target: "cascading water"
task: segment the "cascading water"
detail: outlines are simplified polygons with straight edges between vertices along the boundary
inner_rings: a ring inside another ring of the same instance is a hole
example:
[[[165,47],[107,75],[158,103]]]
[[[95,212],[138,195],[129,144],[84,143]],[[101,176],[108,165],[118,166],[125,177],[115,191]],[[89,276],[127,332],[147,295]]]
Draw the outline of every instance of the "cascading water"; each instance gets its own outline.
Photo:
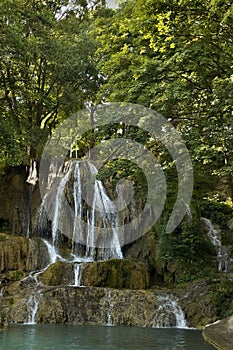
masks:
[[[80,164],[78,161],[75,166],[74,175],[73,189],[74,203],[74,221],[73,225],[72,246],[72,253],[75,254],[75,245],[76,239],[78,235],[82,238],[82,196],[81,179],[80,168]]]
[[[61,259],[61,256],[58,254],[57,253],[56,249],[54,245],[54,244],[49,243],[47,240],[43,239],[43,241],[45,244],[48,250],[49,260],[50,258],[50,264],[52,264],[56,262],[56,261]]]
[[[40,294],[31,294],[27,302],[27,319],[25,323],[25,324],[29,324],[29,325],[37,323],[36,322],[36,315],[38,308],[39,304]]]
[[[207,234],[210,239],[216,250],[218,262],[218,270],[221,272],[228,272],[229,268],[229,261],[230,259],[227,247],[226,247],[222,245],[220,236],[218,232],[214,227],[212,223],[209,219],[205,218],[201,218],[204,223],[207,229]]]
[[[113,204],[113,203],[109,198],[101,181],[95,180],[94,186],[93,203],[92,209],[89,213],[90,216],[87,239],[87,252],[86,256],[93,258],[94,256],[94,249],[92,248],[96,246],[96,239],[97,241],[95,226],[96,228],[96,213],[95,208],[97,208],[100,213],[102,221],[103,227],[107,229],[110,225],[112,230],[112,234],[111,238],[107,243],[105,240],[104,245],[109,248],[105,249],[100,247],[98,254],[98,260],[107,260],[113,258],[117,258],[122,259],[123,257],[119,241],[117,224],[117,216],[116,209]],[[91,174],[96,176],[97,170],[93,165],[89,163],[89,167]]]
[[[107,321],[106,325],[109,326],[113,326],[112,312],[113,306],[111,295],[111,291],[109,290],[107,290],[106,295],[107,302],[108,304],[107,313],[106,317],[107,315]]]
[[[82,272],[82,264],[80,263],[75,263],[74,266],[74,286],[81,286]]]
[[[167,328],[171,327],[180,328],[187,328],[187,324],[186,322],[184,313],[178,304],[177,300],[172,296],[170,295],[167,295],[163,296],[158,296],[158,307],[155,314],[154,319],[153,327],[158,328]]]
[[[65,169],[65,174],[62,178],[58,187],[56,196],[55,201],[54,211],[52,223],[52,237],[53,245],[56,246],[58,238],[58,234],[59,220],[61,219],[60,212],[61,211],[62,211],[63,202],[66,201],[64,190],[67,183],[70,177],[72,169],[71,163],[68,163],[68,165]]]
[[[50,221],[52,241],[52,246],[47,245],[51,257],[51,261],[55,262],[59,256],[59,250],[58,246],[59,240],[59,235],[63,233],[72,239],[72,249],[71,254],[74,262],[84,258],[89,261],[98,260],[106,260],[114,258],[123,258],[119,241],[118,232],[118,224],[117,211],[113,203],[109,198],[101,181],[95,179],[91,184],[88,184],[91,204],[84,202],[83,188],[82,179],[84,170],[89,173],[90,178],[95,178],[98,172],[92,163],[72,160],[65,163],[64,167],[50,167],[53,172],[53,176],[48,174],[47,184],[48,191],[43,198],[41,206],[38,213],[35,226],[37,232],[49,232],[49,224],[48,211],[53,214]],[[104,237],[99,235],[99,230],[102,226],[109,234]],[[69,204],[67,200],[67,192],[69,196]],[[71,210],[70,204],[73,204],[73,210]],[[98,243],[101,238],[101,244]]]

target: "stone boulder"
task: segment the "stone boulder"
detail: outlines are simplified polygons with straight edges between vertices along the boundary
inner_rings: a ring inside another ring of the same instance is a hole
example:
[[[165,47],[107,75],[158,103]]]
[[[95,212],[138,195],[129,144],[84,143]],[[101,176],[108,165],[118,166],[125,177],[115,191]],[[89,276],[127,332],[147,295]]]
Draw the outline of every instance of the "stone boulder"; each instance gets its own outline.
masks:
[[[53,264],[50,265],[44,272],[39,275],[38,276],[39,281],[46,285],[53,286],[74,284],[74,275],[73,266],[71,263],[61,262],[63,261],[58,261]]]
[[[59,287],[55,289],[46,291],[41,297],[36,317],[36,321],[40,323],[52,323],[85,324],[93,324],[104,325],[108,324],[136,326],[145,326],[152,327],[157,325],[157,312],[159,300],[157,293],[153,291],[120,289],[85,287]],[[168,315],[169,319],[172,319],[173,315]]]
[[[220,350],[232,350],[233,348],[233,316],[230,317],[222,320],[214,323],[214,324],[207,325],[203,331],[203,335],[206,341],[210,343],[216,348]]]
[[[39,270],[46,266],[49,262],[49,259],[47,249],[44,243],[39,239],[30,239],[23,237],[7,235],[7,234],[0,233],[0,280],[3,284],[9,281],[13,280],[21,280],[24,276],[30,272]]]
[[[117,288],[140,289],[147,289],[149,286],[149,275],[147,267],[145,263],[136,261],[126,260],[113,259],[108,261],[87,263],[83,264],[82,269],[82,274],[81,285],[87,286]]]

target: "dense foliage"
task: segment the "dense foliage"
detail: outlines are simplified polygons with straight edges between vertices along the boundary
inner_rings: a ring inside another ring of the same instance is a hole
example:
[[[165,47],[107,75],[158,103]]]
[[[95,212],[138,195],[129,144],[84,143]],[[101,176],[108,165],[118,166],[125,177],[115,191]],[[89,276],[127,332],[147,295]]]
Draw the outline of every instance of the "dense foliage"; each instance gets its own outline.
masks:
[[[233,92],[232,64],[233,12],[232,3],[220,1],[159,0],[155,1],[130,0],[123,3],[119,11],[106,18],[100,18],[97,24],[96,35],[100,45],[98,52],[99,68],[108,78],[101,90],[101,97],[111,101],[126,101],[141,104],[156,110],[169,119],[181,132],[186,142],[197,170],[219,176],[228,176],[231,183],[231,196],[233,196],[232,178],[233,164],[232,108]]]
[[[1,95],[1,127],[0,134],[1,162],[2,168],[6,165],[18,165],[28,163],[29,157],[38,158],[49,132],[56,126],[58,122],[84,106],[84,104],[97,89],[97,71],[93,59],[95,45],[88,32],[90,18],[89,14],[93,7],[98,8],[99,1],[89,1],[89,8],[86,1],[75,1],[71,3],[65,0],[55,1],[48,1],[2,0],[0,6],[1,40],[0,52],[1,60],[0,91]]]

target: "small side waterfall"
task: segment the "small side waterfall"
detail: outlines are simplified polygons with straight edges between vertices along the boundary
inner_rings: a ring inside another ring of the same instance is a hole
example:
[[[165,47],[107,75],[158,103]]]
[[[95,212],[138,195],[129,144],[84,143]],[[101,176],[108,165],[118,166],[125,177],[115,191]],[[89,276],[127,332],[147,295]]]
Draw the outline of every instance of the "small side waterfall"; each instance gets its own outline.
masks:
[[[29,324],[29,325],[37,323],[36,322],[36,314],[38,309],[40,298],[40,294],[31,294],[27,302],[27,319],[25,323],[25,324]]]
[[[229,270],[229,261],[230,259],[228,249],[227,247],[222,245],[221,240],[219,233],[214,227],[212,223],[209,219],[205,218],[202,218],[202,220],[205,225],[207,229],[207,234],[211,242],[214,246],[216,250],[218,262],[218,270],[221,272],[228,272]]]
[[[82,264],[80,263],[75,263],[74,266],[74,286],[81,286],[82,276]]]
[[[107,290],[106,297],[108,305],[106,319],[107,317],[106,321],[107,321],[106,325],[109,326],[113,326],[112,312],[113,306],[111,295],[111,291],[109,290]]]
[[[179,328],[187,328],[187,324],[186,322],[184,313],[178,304],[177,300],[172,296],[170,295],[167,295],[163,296],[158,296],[158,307],[155,314],[154,319],[153,327],[158,328],[168,328],[172,327]]]

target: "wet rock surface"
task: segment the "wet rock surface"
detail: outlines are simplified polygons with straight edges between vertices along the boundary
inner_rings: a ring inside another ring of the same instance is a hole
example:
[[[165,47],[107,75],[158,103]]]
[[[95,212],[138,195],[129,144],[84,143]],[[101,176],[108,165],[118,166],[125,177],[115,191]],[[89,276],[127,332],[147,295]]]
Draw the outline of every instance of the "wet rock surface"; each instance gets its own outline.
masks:
[[[51,291],[47,291],[42,298],[37,313],[37,321],[43,323],[59,323],[82,324],[97,324],[104,325],[108,323],[118,325],[126,325],[153,326],[156,322],[155,318],[156,305],[157,301],[154,293],[147,291],[118,290],[109,288],[79,287],[60,287]]]
[[[82,271],[82,281],[83,285],[87,286],[104,287],[117,288],[140,289],[145,289],[149,288],[149,275],[147,266],[142,262],[133,261],[127,260],[122,260],[114,259],[109,261],[88,263],[83,264]]]
[[[91,262],[57,261],[51,265],[46,245],[39,239],[29,239],[22,237],[16,237],[0,234],[0,240],[0,322],[2,329],[6,323],[21,323],[34,321],[40,323],[102,324],[128,325],[153,327],[160,326],[176,326],[178,309],[175,303],[179,305],[183,311],[189,327],[203,328],[206,324],[214,322],[221,317],[220,311],[225,307],[224,312],[230,312],[233,307],[232,299],[233,285],[230,275],[220,274],[215,277],[192,282],[179,288],[167,288],[158,284],[150,287],[148,267],[144,262],[126,259],[115,259],[99,262]],[[75,284],[75,264],[80,264],[81,277],[80,286]],[[161,306],[161,300],[168,305],[166,309]]]
[[[216,349],[227,350],[232,350],[233,348],[233,316],[230,317],[222,320],[214,324],[209,325],[205,327],[203,331],[203,335],[206,340],[213,345]]]
[[[48,265],[49,261],[49,257],[45,246],[42,240],[38,239],[28,239],[24,237],[14,236],[9,235],[0,233],[0,280],[3,284],[10,281],[20,280],[27,274],[32,271],[39,270]]]

